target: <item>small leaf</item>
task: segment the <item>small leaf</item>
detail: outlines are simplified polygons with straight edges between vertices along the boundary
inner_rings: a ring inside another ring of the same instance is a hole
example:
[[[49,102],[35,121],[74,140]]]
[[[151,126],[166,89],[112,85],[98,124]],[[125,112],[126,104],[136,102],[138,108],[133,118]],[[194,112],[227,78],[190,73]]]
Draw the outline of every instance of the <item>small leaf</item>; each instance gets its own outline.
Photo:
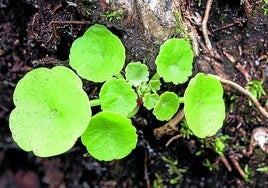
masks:
[[[153,109],[156,103],[159,98],[159,95],[155,93],[152,94],[148,93],[144,95],[143,100],[143,106],[147,108],[149,110]]]
[[[223,89],[220,81],[216,79],[211,76],[207,76],[202,73],[198,73],[190,82],[185,92],[184,99],[184,106],[185,104],[184,111],[188,126],[197,137],[202,138],[215,135],[218,131],[223,125],[223,122],[225,118],[225,105],[223,99]]]
[[[131,124],[131,120],[117,113],[106,111],[108,112],[101,112],[92,117],[87,129],[84,133],[81,138],[83,143],[86,147],[90,155],[99,160],[110,161],[114,159],[120,159],[126,156],[136,147],[137,141],[137,136],[135,127]]]
[[[126,75],[126,80],[135,87],[140,86],[142,82],[146,82],[150,79],[148,79],[149,75],[148,67],[144,64],[142,64],[139,62],[132,62],[128,64],[125,70],[126,72],[125,77]]]
[[[160,80],[150,80],[149,83],[150,87],[153,93],[154,92],[158,92],[156,91],[160,90],[161,83]]]
[[[119,73],[123,67],[125,60],[125,49],[119,38],[112,33],[103,25],[95,24],[86,31],[83,36],[75,40],[72,45],[70,51],[69,60],[70,58],[70,65],[77,73],[81,77],[90,81],[97,82],[103,82],[115,75]]]
[[[175,84],[181,84],[187,81],[189,76],[191,76],[192,72],[193,53],[191,47],[189,43],[183,39],[181,39],[173,38],[168,40],[160,47],[160,51],[156,59],[155,63],[157,67],[157,73],[163,78],[165,82],[172,82]]]
[[[171,92],[164,92],[159,98],[154,108],[153,113],[156,117],[157,119],[162,121],[166,120],[170,120],[174,115],[177,111],[179,107],[179,99],[177,95],[175,93]]]
[[[132,88],[131,84],[127,83],[124,79],[118,79],[112,78],[104,83],[101,89],[99,94],[101,105],[101,109],[104,111],[110,111],[117,112],[125,116],[126,116],[132,112],[135,108],[137,106],[137,102],[136,102],[138,98],[136,93],[135,92]]]
[[[43,68],[38,68],[27,73],[18,83],[15,89],[13,98],[16,108],[11,112],[9,122],[13,138],[22,149],[26,151],[33,151],[35,155],[42,157],[47,157],[57,155],[68,151],[75,143],[78,137],[80,137],[87,128],[91,115],[90,105],[87,94],[82,90],[82,83],[78,76],[70,69],[62,66],[57,66],[51,69]]]

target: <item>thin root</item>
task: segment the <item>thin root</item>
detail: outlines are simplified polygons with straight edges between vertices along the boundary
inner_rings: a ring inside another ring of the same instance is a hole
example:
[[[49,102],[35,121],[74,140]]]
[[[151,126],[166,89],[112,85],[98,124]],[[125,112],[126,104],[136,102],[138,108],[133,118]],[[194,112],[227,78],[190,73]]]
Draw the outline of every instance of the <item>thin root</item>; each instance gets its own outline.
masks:
[[[222,82],[220,83],[226,84],[232,87],[248,97],[256,107],[261,113],[264,117],[268,119],[268,112],[264,109],[266,108],[263,108],[259,102],[249,91],[238,84],[234,82],[223,78],[215,75],[209,74],[210,75],[219,80],[220,81]]]
[[[208,36],[208,33],[207,24],[210,12],[212,6],[213,0],[208,0],[206,6],[206,8],[204,16],[202,23],[202,31],[205,41],[206,46],[209,52],[210,51],[212,50],[212,46]]]

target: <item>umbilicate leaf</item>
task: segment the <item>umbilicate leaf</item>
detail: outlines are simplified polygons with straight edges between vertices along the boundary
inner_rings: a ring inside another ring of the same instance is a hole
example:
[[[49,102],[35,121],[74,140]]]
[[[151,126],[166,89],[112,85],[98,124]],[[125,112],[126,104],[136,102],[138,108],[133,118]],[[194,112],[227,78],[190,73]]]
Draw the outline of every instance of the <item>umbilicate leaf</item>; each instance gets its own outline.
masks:
[[[123,67],[125,60],[125,49],[119,38],[112,33],[103,25],[95,24],[86,31],[83,36],[75,40],[72,45],[70,50],[69,61],[71,67],[76,70],[77,74],[83,78],[90,81],[99,82],[107,81],[106,80],[119,73]]]
[[[148,67],[144,64],[142,64],[139,62],[132,62],[128,64],[125,70],[125,72],[126,80],[130,83],[135,87],[140,86],[142,82],[146,82],[150,79],[148,79],[149,75]]]
[[[202,73],[198,73],[190,82],[185,92],[184,99],[184,106],[185,104],[184,111],[186,120],[189,127],[196,136],[202,138],[215,135],[219,129],[223,126],[223,122],[225,118],[225,105],[223,99],[223,89],[220,81],[215,78],[211,76],[207,76]]]
[[[90,155],[99,160],[110,161],[114,159],[120,159],[126,156],[136,147],[137,141],[137,136],[135,127],[131,124],[131,120],[117,113],[106,111],[108,112],[101,112],[92,117],[87,129],[84,133],[81,138],[83,143],[86,147]]]
[[[189,43],[183,39],[174,38],[168,40],[160,47],[160,51],[156,59],[155,63],[157,67],[157,73],[163,78],[165,82],[172,82],[175,84],[181,84],[187,81],[189,76],[191,76],[192,72],[193,53],[191,47]]]
[[[153,113],[156,117],[157,119],[162,121],[166,120],[170,120],[174,115],[177,111],[179,107],[179,99],[177,95],[173,92],[164,92],[159,98],[154,108]]]
[[[33,151],[35,155],[42,157],[47,157],[57,155],[68,151],[75,143],[78,137],[80,137],[86,129],[90,119],[91,111],[87,94],[82,90],[82,83],[78,76],[70,69],[62,66],[57,66],[51,69],[43,68],[38,68],[27,73],[18,83],[15,89],[13,98],[16,108],[11,112],[9,122],[13,138],[22,149],[26,151]]]
[[[105,111],[110,111],[117,112],[125,116],[127,116],[134,110],[137,105],[137,99],[138,99],[137,95],[133,89],[132,88],[131,84],[127,83],[124,79],[118,79],[112,78],[104,83],[101,89],[99,94],[101,105],[102,110]]]
[[[145,107],[149,110],[153,109],[154,108],[156,103],[159,98],[159,95],[155,93],[151,94],[152,93],[146,93],[143,98],[143,106]]]
[[[149,83],[150,89],[151,87],[152,92],[156,92],[156,91],[160,90],[161,83],[160,80],[150,80]]]

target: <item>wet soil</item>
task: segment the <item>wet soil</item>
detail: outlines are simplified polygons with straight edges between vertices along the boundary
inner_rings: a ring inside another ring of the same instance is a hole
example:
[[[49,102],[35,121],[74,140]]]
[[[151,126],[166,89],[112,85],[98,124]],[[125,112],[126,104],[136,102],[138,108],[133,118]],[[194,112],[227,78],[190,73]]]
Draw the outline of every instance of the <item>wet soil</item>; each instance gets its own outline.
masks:
[[[156,128],[160,127],[165,123],[157,121],[151,113],[142,108],[132,120],[138,131],[139,139],[137,148],[125,159],[108,162],[101,162],[85,155],[86,151],[79,140],[71,150],[62,155],[48,158],[40,158],[19,149],[12,139],[8,124],[9,115],[14,106],[12,99],[12,95],[17,82],[29,71],[40,66],[50,67],[67,60],[71,43],[91,25],[95,23],[100,23],[105,25],[121,39],[126,48],[127,62],[134,61],[143,61],[148,65],[152,74],[155,70],[154,62],[159,46],[159,41],[154,41],[153,37],[144,35],[143,28],[138,16],[130,16],[125,12],[120,19],[107,19],[103,14],[110,10],[107,1],[91,1],[21,0],[0,0],[0,7],[0,174],[0,187],[36,188],[40,187],[59,188],[72,187],[187,187],[268,187],[268,173],[257,169],[268,166],[267,153],[257,146],[248,152],[252,142],[251,138],[253,131],[256,127],[267,127],[267,119],[253,106],[249,105],[247,97],[230,87],[225,87],[225,98],[227,116],[222,129],[218,135],[228,135],[224,157],[220,157],[209,144],[214,138],[202,140],[192,136],[175,139],[168,147],[165,143],[180,132],[172,132],[172,135],[165,134],[160,139],[156,139],[154,132]],[[208,22],[209,37],[213,47],[218,53],[217,59],[203,49],[194,61],[194,72],[207,72],[217,74],[223,77],[236,82],[244,87],[251,80],[264,80],[263,87],[268,94],[268,83],[267,79],[268,69],[268,16],[263,14],[262,1],[246,0],[243,5],[237,0],[232,2],[220,0],[214,0]],[[183,1],[184,8],[192,13],[203,16],[206,8],[206,1]],[[99,86],[91,83],[85,83],[89,97],[96,97]],[[163,86],[162,90],[169,89],[183,94],[186,86],[176,87],[168,84]],[[201,44],[203,40],[200,25],[193,23],[193,27],[200,36]],[[268,96],[264,95],[258,101],[265,107]],[[248,175],[248,179],[243,177],[243,173]],[[228,167],[223,159],[227,160]]]

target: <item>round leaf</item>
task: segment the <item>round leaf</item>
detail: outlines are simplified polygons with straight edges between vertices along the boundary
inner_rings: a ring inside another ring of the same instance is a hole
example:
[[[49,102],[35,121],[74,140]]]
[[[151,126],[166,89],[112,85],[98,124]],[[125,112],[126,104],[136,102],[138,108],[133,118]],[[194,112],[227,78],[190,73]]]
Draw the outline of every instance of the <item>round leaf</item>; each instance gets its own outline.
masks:
[[[125,73],[126,79],[129,83],[130,83],[135,87],[140,86],[142,82],[147,82],[149,79],[149,74],[148,67],[144,64],[139,63],[141,62],[133,62],[128,64],[125,70],[126,74]]]
[[[181,84],[187,81],[189,76],[191,76],[192,72],[193,53],[191,47],[189,43],[183,39],[181,39],[173,38],[168,40],[160,47],[160,51],[157,57],[155,62],[157,66],[157,73],[163,78],[165,82],[172,82],[175,84]]]
[[[132,88],[131,84],[127,83],[124,79],[118,79],[112,78],[104,83],[101,89],[99,94],[101,105],[101,109],[104,111],[110,111],[117,112],[125,116],[129,114],[134,110],[137,105],[137,99],[138,99],[137,95],[133,89]]]
[[[15,89],[13,98],[16,108],[11,112],[9,121],[13,139],[14,139],[21,148],[27,151],[33,151],[38,156],[45,157],[57,155],[65,152],[71,148],[75,143],[78,137],[82,135],[86,128],[89,122],[91,114],[90,106],[87,94],[83,90],[81,81],[72,70],[62,66],[57,66],[52,69],[42,68],[38,68],[27,73],[18,83]]]
[[[143,98],[143,106],[147,108],[146,109],[150,110],[154,108],[156,103],[159,98],[159,95],[155,93],[151,94],[152,93],[146,93]]]
[[[225,105],[223,99],[223,89],[220,81],[210,76],[207,76],[202,73],[198,73],[190,82],[185,92],[184,99],[184,103],[185,107],[184,108],[185,116],[187,123],[189,127],[196,136],[202,138],[215,135],[222,126],[225,118]]]
[[[171,92],[164,92],[159,98],[155,105],[153,112],[153,113],[156,117],[158,120],[162,120],[162,121],[166,120],[170,120],[174,115],[177,111],[179,107],[179,99],[177,95],[175,93]]]
[[[84,133],[81,138],[83,143],[86,147],[90,155],[99,160],[110,161],[114,159],[120,159],[126,156],[136,147],[137,141],[137,136],[135,127],[131,125],[131,120],[117,113],[106,111],[108,112],[101,112],[92,117],[92,118],[87,129]]]
[[[153,92],[155,92],[159,90],[160,90],[161,83],[160,80],[150,80],[149,83],[150,87]]]
[[[83,78],[91,81],[98,82],[102,82],[106,80],[119,73],[123,67],[125,60],[125,51],[124,47],[119,38],[112,33],[103,25],[95,24],[86,31],[83,36],[75,40],[72,45],[70,51],[69,59],[70,66]]]

